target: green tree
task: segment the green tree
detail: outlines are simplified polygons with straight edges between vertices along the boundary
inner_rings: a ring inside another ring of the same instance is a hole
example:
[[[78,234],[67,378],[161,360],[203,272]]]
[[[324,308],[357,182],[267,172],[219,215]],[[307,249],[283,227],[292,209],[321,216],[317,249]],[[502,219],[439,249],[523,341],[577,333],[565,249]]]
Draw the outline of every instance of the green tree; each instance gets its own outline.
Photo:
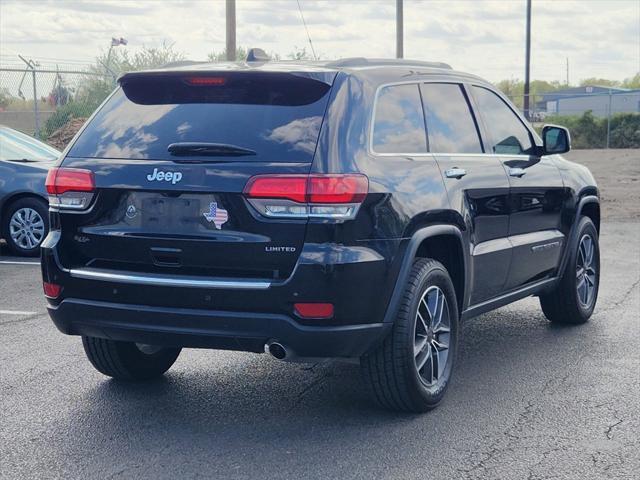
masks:
[[[160,47],[143,47],[139,50],[132,52],[125,48],[117,48],[111,49],[111,53],[104,52],[96,58],[96,62],[92,69],[95,73],[102,73],[119,75],[124,72],[158,68],[171,63],[185,60],[185,53],[174,50],[173,44],[168,44],[164,42]]]
[[[112,50],[110,55],[106,52],[101,53],[79,84],[76,92],[70,102],[60,108],[46,121],[41,134],[43,138],[48,138],[56,129],[61,127],[74,118],[84,118],[89,116],[107,97],[114,90],[117,77],[124,72],[158,68],[170,63],[185,60],[185,55],[181,52],[175,51],[172,45],[164,43],[159,47],[146,47],[134,52],[121,48]]]
[[[591,78],[582,79],[579,84],[581,86],[594,86],[615,87],[620,87],[621,82],[615,80],[611,80],[602,78],[591,77]]]
[[[207,55],[207,60],[211,62],[222,62],[227,61],[226,48],[218,52],[213,51]],[[244,61],[247,57],[249,49],[241,46],[236,48],[236,61]],[[274,52],[265,52],[271,60],[280,60],[280,55]]]
[[[218,52],[213,51],[207,55],[207,60],[211,62],[220,62],[227,61],[227,52],[226,48]],[[245,60],[247,56],[248,50],[247,48],[241,46],[236,48],[236,60],[241,61]]]
[[[0,91],[0,108],[3,109],[7,108],[10,104],[12,102],[13,98],[8,89],[6,88],[1,88]]]
[[[610,144],[611,148],[640,148],[640,114],[625,113],[627,114],[617,114],[611,117],[611,133]]]
[[[505,79],[497,83],[496,87],[511,99],[518,108],[523,108],[524,100],[524,82],[518,79]],[[530,86],[531,104],[539,100],[539,95],[543,93],[547,93],[555,91],[565,87],[565,86],[556,81],[551,82],[540,80],[534,80],[530,82]]]
[[[300,47],[294,46],[294,51],[289,53],[286,58],[288,58],[295,61],[306,60],[314,60],[313,56],[309,53],[307,52],[306,47],[298,48]]]
[[[143,47],[139,50],[132,53],[126,49],[111,49],[111,52],[103,52],[96,59],[95,63],[89,69],[89,73],[80,84],[75,100],[93,105],[97,107],[115,87],[115,82],[118,76],[125,72],[158,68],[173,62],[185,60],[184,53],[175,51],[172,44],[163,43],[160,47]]]
[[[624,88],[635,89],[640,89],[640,72],[638,72],[632,77],[628,78],[623,81],[621,86]]]

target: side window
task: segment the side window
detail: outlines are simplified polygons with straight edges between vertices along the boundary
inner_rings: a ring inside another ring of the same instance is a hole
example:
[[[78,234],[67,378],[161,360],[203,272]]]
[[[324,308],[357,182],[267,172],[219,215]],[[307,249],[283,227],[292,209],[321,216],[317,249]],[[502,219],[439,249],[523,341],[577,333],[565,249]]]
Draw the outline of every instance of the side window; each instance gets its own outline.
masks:
[[[430,152],[447,153],[482,153],[482,148],[476,125],[467,101],[460,85],[452,84],[425,83],[420,86],[425,110],[429,147]]]
[[[374,114],[374,122],[372,143],[373,149],[376,153],[425,153],[427,149],[424,120],[418,84],[407,84],[405,85],[395,85],[384,87],[379,91]]]
[[[491,151],[497,154],[528,154],[533,152],[533,145],[530,133],[515,114],[503,100],[493,92],[485,88],[473,86],[473,89],[478,108],[482,116],[492,138],[493,145]]]

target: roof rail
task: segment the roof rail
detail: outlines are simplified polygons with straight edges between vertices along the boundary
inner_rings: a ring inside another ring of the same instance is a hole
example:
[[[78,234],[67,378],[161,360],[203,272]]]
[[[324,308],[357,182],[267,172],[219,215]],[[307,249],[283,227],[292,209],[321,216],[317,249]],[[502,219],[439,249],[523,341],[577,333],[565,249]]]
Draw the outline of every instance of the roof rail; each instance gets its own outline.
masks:
[[[346,58],[326,63],[325,65],[329,67],[334,67],[338,68],[343,67],[354,67],[377,66],[420,66],[433,68],[452,69],[451,65],[441,62],[433,62],[405,59],[375,59],[360,57],[354,57],[352,58]]]

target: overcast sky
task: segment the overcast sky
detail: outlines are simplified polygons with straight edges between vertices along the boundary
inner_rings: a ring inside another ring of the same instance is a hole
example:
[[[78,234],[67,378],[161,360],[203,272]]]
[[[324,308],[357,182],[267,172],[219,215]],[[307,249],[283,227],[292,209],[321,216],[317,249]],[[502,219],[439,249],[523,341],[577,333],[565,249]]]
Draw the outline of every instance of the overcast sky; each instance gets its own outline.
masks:
[[[13,63],[17,53],[44,61],[56,60],[91,61],[99,52],[107,49],[112,36],[128,38],[129,49],[171,43],[191,59],[204,59],[209,51],[224,49],[225,33],[224,0],[140,0],[136,1],[22,0],[0,0],[0,52],[3,64]],[[640,0],[533,0],[532,42],[532,78],[565,81],[565,59],[569,57],[571,82],[593,76],[617,79],[630,77],[640,70]],[[435,1],[405,0],[405,58],[446,61],[458,69],[478,74],[493,81],[524,77],[525,0],[486,1],[463,0]],[[390,57],[395,56],[395,0],[299,0],[315,49],[323,59],[353,56]],[[295,0],[237,0],[237,45],[256,46],[284,56],[296,47],[310,47]]]

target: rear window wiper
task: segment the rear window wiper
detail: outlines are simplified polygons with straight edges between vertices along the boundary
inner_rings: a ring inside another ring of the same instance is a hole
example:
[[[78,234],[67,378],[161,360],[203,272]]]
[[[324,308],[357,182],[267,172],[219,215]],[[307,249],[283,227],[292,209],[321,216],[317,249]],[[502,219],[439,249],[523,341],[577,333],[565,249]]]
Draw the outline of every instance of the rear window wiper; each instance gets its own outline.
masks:
[[[180,142],[170,144],[167,148],[168,152],[175,156],[220,156],[224,157],[235,156],[243,156],[256,155],[256,151],[230,144],[199,142]]]

